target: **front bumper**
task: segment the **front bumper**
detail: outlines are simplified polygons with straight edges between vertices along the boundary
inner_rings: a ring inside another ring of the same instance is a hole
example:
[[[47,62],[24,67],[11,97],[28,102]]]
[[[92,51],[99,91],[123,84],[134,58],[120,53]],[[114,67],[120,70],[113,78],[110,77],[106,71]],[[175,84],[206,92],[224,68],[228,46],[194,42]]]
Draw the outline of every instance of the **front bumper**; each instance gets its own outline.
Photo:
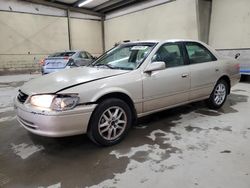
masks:
[[[91,105],[85,105],[79,106],[74,109],[68,111],[56,112],[46,112],[32,108],[27,104],[21,104],[19,101],[15,100],[15,107],[17,115],[17,118],[20,124],[27,130],[35,134],[43,136],[52,137],[60,137],[69,136],[86,133],[90,117],[96,105],[95,104]]]

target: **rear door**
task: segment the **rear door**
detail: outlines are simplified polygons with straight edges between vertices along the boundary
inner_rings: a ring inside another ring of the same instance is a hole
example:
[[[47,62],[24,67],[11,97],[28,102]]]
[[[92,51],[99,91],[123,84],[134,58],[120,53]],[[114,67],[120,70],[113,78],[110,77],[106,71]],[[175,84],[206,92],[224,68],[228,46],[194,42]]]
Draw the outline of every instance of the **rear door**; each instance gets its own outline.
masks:
[[[218,63],[216,58],[206,47],[201,44],[197,42],[186,42],[184,43],[185,47],[187,56],[189,61],[189,65],[191,74],[191,81],[190,100],[193,100],[206,97],[207,96],[209,96],[213,89],[214,85],[217,81],[219,77],[220,73]]]
[[[154,71],[151,73],[144,73],[143,84],[143,91],[144,105],[143,103],[144,112],[152,111],[182,103],[186,102],[188,101],[190,85],[190,76],[189,67],[186,65],[184,56],[183,55],[182,47],[181,43],[164,43],[158,50],[154,55],[151,64],[157,61],[161,61],[165,62],[166,66],[165,70]]]

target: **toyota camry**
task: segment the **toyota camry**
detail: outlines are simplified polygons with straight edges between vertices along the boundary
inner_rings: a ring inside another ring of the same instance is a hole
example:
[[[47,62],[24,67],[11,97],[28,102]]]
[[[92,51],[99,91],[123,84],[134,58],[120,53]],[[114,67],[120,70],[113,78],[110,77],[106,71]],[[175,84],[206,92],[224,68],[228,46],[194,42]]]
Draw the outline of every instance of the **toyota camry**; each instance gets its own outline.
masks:
[[[121,141],[126,135],[130,128],[137,118],[170,108],[196,101],[205,100],[210,108],[217,109],[221,107],[230,93],[230,88],[238,82],[240,77],[239,72],[239,65],[238,60],[221,57],[210,47],[202,42],[191,40],[168,40],[166,41],[143,41],[129,42],[121,44],[108,51],[88,66],[65,70],[40,77],[32,80],[26,83],[21,87],[15,100],[15,104],[18,120],[23,127],[34,134],[50,137],[59,137],[68,136],[86,133],[92,141],[100,145],[107,146],[115,144]]]

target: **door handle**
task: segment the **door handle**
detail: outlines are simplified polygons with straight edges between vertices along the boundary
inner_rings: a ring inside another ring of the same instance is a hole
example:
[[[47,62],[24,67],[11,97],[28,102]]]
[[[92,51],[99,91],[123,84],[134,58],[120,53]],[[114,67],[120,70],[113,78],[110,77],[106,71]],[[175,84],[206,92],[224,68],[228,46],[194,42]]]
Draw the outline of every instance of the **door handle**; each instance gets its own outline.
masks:
[[[184,78],[188,77],[189,74],[185,73],[186,74],[182,74],[182,78]]]

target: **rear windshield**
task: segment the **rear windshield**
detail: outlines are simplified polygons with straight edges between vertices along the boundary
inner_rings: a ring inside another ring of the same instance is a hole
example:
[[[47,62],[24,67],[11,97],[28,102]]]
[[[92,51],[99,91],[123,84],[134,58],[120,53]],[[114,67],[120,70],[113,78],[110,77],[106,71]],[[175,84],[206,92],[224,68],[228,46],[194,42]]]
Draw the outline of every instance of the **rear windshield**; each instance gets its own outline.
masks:
[[[55,53],[49,56],[50,57],[66,57],[64,56],[69,57],[75,54],[75,52],[59,52]]]

